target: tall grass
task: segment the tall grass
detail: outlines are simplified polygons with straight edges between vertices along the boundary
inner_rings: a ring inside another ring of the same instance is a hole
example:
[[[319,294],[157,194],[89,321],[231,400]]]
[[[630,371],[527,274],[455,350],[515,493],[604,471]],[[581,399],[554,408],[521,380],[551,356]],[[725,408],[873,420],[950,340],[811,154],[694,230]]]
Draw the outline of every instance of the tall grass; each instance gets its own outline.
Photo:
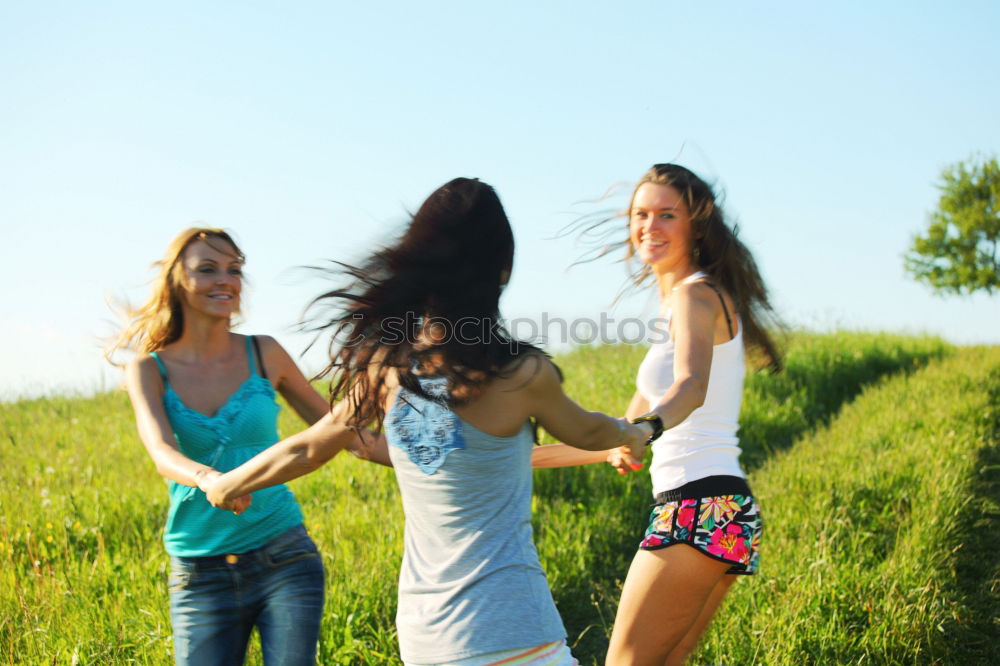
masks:
[[[1000,348],[962,350],[956,356],[911,375],[897,376],[868,388],[828,426],[798,442],[793,449],[766,462],[751,476],[754,489],[761,496],[767,521],[765,562],[760,579],[737,587],[706,642],[702,657],[712,663],[823,664],[1000,663],[996,639],[1000,618],[1000,561],[996,555],[1000,540],[1000,480],[998,474],[1000,431]]]
[[[538,500],[535,522],[538,547],[575,652],[583,664],[603,663],[621,584],[648,518],[651,493],[648,475],[641,473],[622,478],[604,467],[536,471],[535,492]],[[747,376],[740,435],[744,466],[753,470],[775,452],[789,448],[798,437],[827,423],[845,402],[882,377],[894,373],[908,373],[952,352],[952,348],[935,338],[918,338],[871,334],[796,334],[790,336],[785,371],[777,375],[755,374]],[[645,351],[636,347],[584,348],[558,359],[567,377],[567,392],[588,407],[622,414],[634,390],[634,373]]]
[[[981,585],[967,573],[981,562],[962,553],[997,545],[992,536],[975,541],[976,527],[961,534],[944,513],[918,526],[915,496],[890,543],[874,517],[903,515],[901,500],[885,494],[884,488],[926,489],[924,468],[940,462],[941,476],[927,477],[944,503],[961,487],[979,498],[988,496],[989,475],[976,482],[961,456],[975,455],[976,427],[966,421],[982,402],[998,352],[957,353],[936,339],[867,335],[797,335],[791,342],[787,374],[752,377],[747,386],[742,432],[755,488],[765,501],[767,547],[762,575],[740,583],[706,643],[703,658],[722,663],[796,663],[859,658],[877,662],[876,650],[892,648],[890,660],[954,655],[946,640],[932,641],[940,632],[905,605],[892,606],[891,620],[857,638],[858,609],[835,595],[863,594],[876,601],[880,590],[899,589],[896,600],[921,600],[952,615],[926,612],[950,634],[983,631],[975,617],[990,617]],[[0,663],[160,664],[169,662],[171,650],[165,581],[166,558],[161,541],[167,493],[136,436],[126,396],[112,393],[85,399],[41,398],[0,407]],[[319,660],[325,664],[397,664],[394,627],[395,585],[401,551],[402,515],[391,471],[342,456],[311,476],[292,483],[327,566],[327,596]],[[536,472],[535,517],[536,542],[576,654],[584,664],[601,663],[623,576],[644,523],[650,484],[643,473],[622,478],[601,467]],[[589,408],[623,412],[643,349],[607,347],[578,350],[559,359],[570,392]],[[848,449],[839,429],[885,427],[863,450]],[[808,475],[838,448],[840,479],[826,488],[823,474]],[[899,563],[897,552],[903,543],[929,563],[921,572]],[[942,445],[909,423],[917,414],[933,433],[955,431]],[[285,434],[302,427],[287,409],[280,424]],[[936,580],[930,598],[909,591]],[[839,521],[863,521],[861,531],[836,527]],[[979,515],[987,530],[995,525],[995,513]],[[931,562],[954,574],[940,578]],[[812,566],[820,553],[833,564]],[[893,635],[910,636],[896,649]],[[260,663],[256,648],[250,663]]]
[[[167,505],[166,488],[137,438],[127,397],[118,391],[86,399],[45,398],[0,406],[0,587],[0,663],[170,664],[172,651],[166,587],[167,558],[161,540]],[[396,572],[401,553],[401,514],[391,470],[344,457],[314,475],[291,484],[324,556],[327,573],[327,605],[322,629],[320,662],[326,664],[393,664],[396,650],[393,622]],[[281,429],[285,434],[303,427],[287,408],[281,415]],[[259,650],[253,645],[250,663],[260,663]]]

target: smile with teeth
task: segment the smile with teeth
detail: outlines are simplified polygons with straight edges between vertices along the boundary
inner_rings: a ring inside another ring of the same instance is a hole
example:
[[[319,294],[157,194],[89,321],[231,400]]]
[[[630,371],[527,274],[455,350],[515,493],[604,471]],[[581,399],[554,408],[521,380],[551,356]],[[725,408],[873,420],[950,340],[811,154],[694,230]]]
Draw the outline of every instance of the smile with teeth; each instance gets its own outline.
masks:
[[[212,294],[207,295],[210,299],[228,301],[232,300],[233,296],[227,293],[216,293]]]

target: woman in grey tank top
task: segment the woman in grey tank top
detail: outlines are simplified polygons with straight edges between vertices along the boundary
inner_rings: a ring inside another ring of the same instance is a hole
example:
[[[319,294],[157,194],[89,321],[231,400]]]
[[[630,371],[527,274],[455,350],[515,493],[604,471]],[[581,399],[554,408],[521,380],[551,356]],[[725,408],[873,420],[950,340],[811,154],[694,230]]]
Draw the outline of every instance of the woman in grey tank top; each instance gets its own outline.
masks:
[[[645,449],[645,430],[626,421],[582,409],[562,392],[560,372],[540,349],[512,338],[500,322],[499,297],[513,267],[514,239],[507,217],[493,188],[477,180],[458,178],[437,189],[418,210],[400,239],[356,267],[344,266],[348,284],[317,299],[335,307],[337,315],[322,324],[338,342],[327,370],[332,373],[333,410],[313,427],[287,439],[219,479],[209,491],[209,500],[224,509],[240,496],[311,472],[355,440],[355,432],[372,424],[386,436],[370,436],[363,458],[394,466],[406,516],[397,623],[402,658],[406,663],[476,665],[503,661],[521,664],[574,664],[532,540],[530,520],[533,421],[566,443],[588,450],[606,450],[622,444],[640,458]]]

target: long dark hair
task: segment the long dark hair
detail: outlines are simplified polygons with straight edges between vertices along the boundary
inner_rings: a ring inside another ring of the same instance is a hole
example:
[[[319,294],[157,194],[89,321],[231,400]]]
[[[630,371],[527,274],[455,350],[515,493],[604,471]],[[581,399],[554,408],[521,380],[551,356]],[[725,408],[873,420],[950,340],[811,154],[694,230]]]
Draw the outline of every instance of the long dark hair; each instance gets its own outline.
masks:
[[[427,398],[440,399],[426,394],[418,378],[424,374],[448,379],[447,402],[454,407],[475,398],[486,383],[500,375],[511,362],[539,349],[511,337],[500,321],[499,297],[513,264],[514,238],[507,216],[493,187],[476,179],[456,178],[434,191],[413,215],[404,233],[392,246],[379,250],[357,266],[335,262],[349,284],[321,295],[312,304],[333,308],[333,316],[312,328],[332,333],[329,364],[320,375],[331,373],[331,402],[347,400],[352,426],[383,422],[387,374],[395,369],[403,387]]]
[[[671,163],[655,164],[642,177],[636,185],[629,203],[629,215],[636,192],[641,185],[648,183],[673,187],[682,197],[689,211],[694,237],[694,260],[700,270],[708,275],[710,280],[724,288],[731,296],[744,328],[744,338],[750,351],[761,360],[763,365],[775,371],[782,368],[782,358],[767,328],[780,328],[780,324],[770,302],[768,290],[750,250],[738,238],[738,226],[729,227],[725,221],[723,211],[712,188],[702,179],[685,167]],[[630,275],[634,284],[642,284],[653,275],[649,265],[643,265]],[[635,248],[628,242],[625,260],[634,257]]]

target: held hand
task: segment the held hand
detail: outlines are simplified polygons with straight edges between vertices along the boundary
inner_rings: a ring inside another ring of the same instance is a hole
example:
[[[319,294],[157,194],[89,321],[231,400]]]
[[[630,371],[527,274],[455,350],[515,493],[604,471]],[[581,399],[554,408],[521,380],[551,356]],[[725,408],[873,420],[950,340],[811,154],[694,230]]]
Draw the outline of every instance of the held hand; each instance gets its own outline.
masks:
[[[223,475],[213,470],[214,473],[208,482],[200,482],[200,486],[205,493],[208,500],[212,506],[221,510],[232,511],[235,515],[239,515],[248,509],[251,504],[251,495],[246,495],[230,500],[226,499],[224,490],[221,481]]]
[[[217,479],[223,475],[216,470],[211,468],[204,468],[194,473],[194,478],[198,488],[207,494],[208,490]]]
[[[251,506],[252,496],[248,494],[240,497],[232,501],[229,509],[233,511],[234,515],[239,515],[245,511]]]
[[[624,419],[620,419],[624,427],[624,437],[625,443],[617,448],[610,451],[607,457],[607,462],[617,469],[619,474],[623,474],[641,469],[643,458],[647,444],[648,434],[645,428],[631,423]]]

